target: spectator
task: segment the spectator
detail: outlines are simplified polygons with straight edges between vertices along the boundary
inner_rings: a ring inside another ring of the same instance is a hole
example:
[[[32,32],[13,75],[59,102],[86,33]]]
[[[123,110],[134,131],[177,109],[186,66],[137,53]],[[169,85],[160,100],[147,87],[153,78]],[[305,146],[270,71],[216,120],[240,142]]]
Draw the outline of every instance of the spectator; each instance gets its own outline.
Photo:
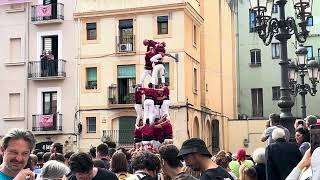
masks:
[[[118,178],[118,179],[123,180],[131,176],[130,172],[129,174],[128,171],[128,162],[126,158],[126,156],[123,152],[119,151],[118,151],[114,153],[111,160],[111,163],[110,167],[111,171],[115,173]]]
[[[3,156],[4,162],[0,169],[0,180],[11,180],[15,178],[20,180],[25,178],[27,176],[34,178],[33,172],[29,169],[23,169],[27,164],[31,152],[35,145],[35,138],[31,132],[16,128],[11,130],[3,137],[2,142],[2,146]]]
[[[278,128],[272,131],[272,137],[274,141],[275,139],[275,143],[269,145],[266,149],[266,166],[267,180],[283,180],[288,176],[291,171],[298,163],[301,160],[302,156],[300,152],[298,147],[294,144],[287,142],[286,143],[285,136],[286,136],[284,131],[282,128]]]
[[[66,176],[70,171],[70,169],[64,164],[60,162],[53,160],[49,160],[51,161],[46,162],[42,169],[41,176],[42,179],[55,179],[66,178]]]
[[[317,117],[314,115],[310,115],[305,118],[307,128],[310,130],[310,126],[313,125],[317,124]]]
[[[183,158],[185,161],[187,166],[190,166],[193,170],[197,171],[201,171],[202,173],[200,180],[205,180],[216,179],[219,177],[223,179],[224,177],[225,179],[229,178],[233,180],[233,177],[226,171],[221,167],[220,167],[214,162],[211,159],[212,156],[207,149],[205,142],[203,140],[196,138],[192,138],[183,142],[182,146],[178,155],[179,158]]]
[[[229,164],[232,160],[230,156],[229,157],[225,151],[220,151],[216,156],[215,161],[217,164],[218,165],[225,169],[234,179],[238,179],[237,178],[231,171],[229,167]]]
[[[286,179],[287,180],[318,180],[320,176],[320,165],[319,161],[320,157],[320,149],[318,146],[318,148],[314,150],[314,151],[311,156],[310,148],[309,150],[307,150],[302,159],[295,168],[294,168]]]
[[[97,168],[101,168],[105,169],[105,166],[103,161],[99,159],[94,159],[93,162],[93,166]]]
[[[68,179],[71,180],[78,180],[82,179],[91,180],[107,180],[105,179],[112,180],[117,180],[117,179],[116,175],[109,171],[105,169],[93,167],[93,162],[92,157],[88,154],[81,152],[80,153],[76,153],[71,156],[70,161],[70,168],[73,175]]]
[[[104,163],[106,169],[110,169],[110,159],[108,157],[108,145],[104,143],[103,143],[99,145],[98,145],[96,149],[96,158],[102,160]]]
[[[266,180],[266,175],[265,170],[266,172],[265,161],[265,148],[260,148],[256,149],[253,153],[253,159],[255,163],[256,164],[252,167],[256,170],[257,175],[257,179],[260,180]]]
[[[271,127],[266,128],[266,129],[263,133],[261,139],[262,142],[265,142],[267,139],[267,146],[274,142],[274,141],[271,136],[274,129],[278,128],[282,128],[285,132],[285,139],[288,143],[290,137],[290,133],[289,130],[280,124],[280,115],[278,114],[273,113],[269,115],[269,119],[271,123]]]
[[[108,157],[111,159],[113,155],[116,151],[116,149],[114,148],[109,148],[108,153]]]
[[[69,166],[70,157],[76,152],[67,152],[64,156],[65,159],[64,164],[68,166]]]
[[[39,165],[37,165],[38,163],[38,157],[36,155],[32,154],[30,154],[31,166],[33,168],[31,168],[33,172],[34,172],[36,176],[40,176],[41,172],[41,168],[37,166]]]
[[[52,153],[49,159],[50,160],[55,160],[60,162],[63,163],[65,162],[65,159],[63,155],[59,153]]]
[[[246,157],[246,150],[243,148],[239,148],[241,149],[238,149],[237,153],[236,160],[230,162],[229,165],[231,172],[239,178],[240,166],[242,165],[246,167],[247,168],[249,168],[253,166],[254,164],[251,160],[247,160]]]
[[[43,161],[45,164],[48,160],[49,161],[51,154],[50,152],[46,152],[47,153],[44,153],[43,157]]]
[[[155,155],[148,152],[141,152],[134,156],[131,165],[134,170],[134,174],[126,179],[129,180],[139,180],[143,178],[156,177],[157,177],[158,172],[160,169],[160,162],[159,158]]]
[[[248,168],[244,165],[241,165],[240,170],[240,175],[239,180],[258,180],[257,177],[257,173],[255,169],[255,168],[252,167]]]
[[[96,147],[91,147],[89,151],[89,154],[93,157],[91,158],[96,158]]]
[[[196,178],[187,173],[183,171],[182,167],[183,167],[182,163],[180,159],[176,158],[179,152],[178,148],[176,146],[172,145],[165,145],[159,148],[161,149],[159,150],[161,159],[161,165],[163,173],[168,176],[172,179],[177,180],[196,180]]]
[[[301,152],[303,156],[304,154],[310,147],[310,135],[308,129],[307,129],[303,127],[300,127],[295,130],[295,138],[296,142],[299,147],[300,152]]]
[[[60,143],[52,143],[50,147],[50,152],[53,153],[59,153],[63,154],[63,145]]]
[[[36,155],[38,159],[38,163],[37,164],[38,168],[42,168],[44,163],[43,157],[44,153],[45,152],[38,152]]]

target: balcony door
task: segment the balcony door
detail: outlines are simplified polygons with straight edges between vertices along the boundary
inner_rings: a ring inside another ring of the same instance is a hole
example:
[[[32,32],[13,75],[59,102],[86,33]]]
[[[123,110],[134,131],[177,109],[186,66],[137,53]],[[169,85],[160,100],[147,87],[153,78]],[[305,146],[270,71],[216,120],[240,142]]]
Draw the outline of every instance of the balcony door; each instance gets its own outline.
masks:
[[[54,59],[58,59],[58,35],[53,35],[55,36],[43,36],[42,39],[42,53],[45,49],[47,51],[51,51],[54,57]]]
[[[51,92],[43,92],[43,103],[42,101],[43,109],[43,113],[41,113],[45,115],[56,114],[57,112],[57,92],[55,91]]]
[[[119,40],[120,44],[133,44],[133,19],[127,19],[125,20],[120,20],[119,23]],[[128,50],[130,50],[129,48]]]
[[[133,87],[136,83],[136,74],[135,65],[119,65],[118,68],[118,103],[121,104],[133,104],[132,99],[135,91]]]
[[[119,139],[118,140],[119,144],[132,144],[133,142],[134,137],[135,119],[137,118],[133,117],[120,117],[119,120],[119,136],[118,134]]]

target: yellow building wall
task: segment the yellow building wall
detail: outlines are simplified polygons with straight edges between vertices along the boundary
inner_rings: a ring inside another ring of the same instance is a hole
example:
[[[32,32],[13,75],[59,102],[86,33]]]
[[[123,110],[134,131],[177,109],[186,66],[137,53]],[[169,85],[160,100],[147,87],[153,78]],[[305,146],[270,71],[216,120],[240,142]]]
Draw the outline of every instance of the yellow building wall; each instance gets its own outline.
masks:
[[[267,120],[234,120],[228,122],[229,126],[229,151],[234,153],[236,152],[238,148],[242,148],[245,147],[247,151],[248,154],[252,154],[254,150],[260,147],[266,147],[266,143],[265,142],[261,142],[261,135],[265,129],[265,121]],[[244,142],[246,138],[248,141],[248,146],[246,147],[244,146]]]

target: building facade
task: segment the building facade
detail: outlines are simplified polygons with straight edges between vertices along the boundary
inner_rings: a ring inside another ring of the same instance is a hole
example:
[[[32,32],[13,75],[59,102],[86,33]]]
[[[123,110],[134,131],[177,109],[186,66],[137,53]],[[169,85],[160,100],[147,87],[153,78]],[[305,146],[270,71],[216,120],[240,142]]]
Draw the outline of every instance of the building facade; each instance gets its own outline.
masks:
[[[265,46],[262,41],[254,31],[253,26],[254,15],[250,10],[250,5],[249,0],[243,0],[238,2],[237,11],[237,45],[238,49],[237,56],[238,61],[237,62],[238,92],[238,111],[240,119],[267,119],[270,113],[277,112],[281,109],[276,105],[280,97],[280,65],[278,64],[280,59],[280,44],[275,38],[269,46]],[[310,35],[304,45],[309,49],[308,56],[309,59],[314,58],[318,59],[319,55],[319,45],[320,31],[319,12],[320,2],[314,0],[313,5],[313,18],[309,22]],[[308,95],[306,96],[307,108],[307,114],[319,114],[318,109],[316,105],[319,100],[319,95],[312,97]],[[295,52],[297,44],[293,35],[292,37],[288,42],[288,55],[289,59],[295,60],[296,58]],[[295,104],[292,110],[293,117],[301,117],[301,98],[299,94],[297,97],[292,97]],[[286,8],[286,15],[289,16],[295,17],[295,14],[292,2],[288,2]],[[273,8],[273,17],[279,17],[279,10],[276,4]],[[310,83],[306,75],[305,82]]]
[[[3,83],[8,85],[9,88],[4,88],[6,92],[1,92],[1,96],[4,96],[5,101],[1,101],[5,110],[0,112],[8,114],[1,119],[6,122],[1,135],[5,133],[7,129],[18,127],[30,130],[35,134],[37,141],[36,148],[40,149],[47,150],[52,142],[59,142],[63,144],[66,151],[74,150],[76,140],[74,130],[74,116],[76,111],[77,99],[77,90],[76,55],[77,50],[75,41],[77,37],[74,32],[76,27],[73,17],[73,13],[75,5],[75,1],[50,0],[37,0],[33,1],[22,1],[0,6],[7,21],[2,25],[12,27],[10,28],[1,27],[1,31],[5,32],[0,34],[5,40],[3,44],[4,65],[3,76]]]
[[[215,19],[210,19],[204,29],[205,18],[213,15],[208,7],[215,7],[215,3],[193,0],[147,1],[143,0],[133,3],[125,0],[119,1],[111,1],[106,4],[101,0],[94,3],[79,0],[74,16],[80,27],[81,46],[80,51],[80,107],[78,117],[82,127],[82,131],[79,138],[81,149],[85,150],[100,143],[102,138],[109,137],[119,145],[132,144],[136,113],[133,107],[133,96],[134,90],[132,86],[139,82],[144,65],[144,57],[146,49],[142,44],[143,38],[152,39],[160,42],[165,40],[167,52],[179,58],[177,61],[165,57],[166,80],[169,84],[171,105],[170,110],[170,116],[174,131],[174,140],[176,145],[180,146],[183,141],[191,137],[199,137],[205,139],[210,149],[215,151],[224,145],[223,136],[219,136],[219,129],[227,129],[227,125],[223,126],[223,118],[216,116],[218,111],[212,110],[221,107],[221,100],[211,99],[218,90],[221,94],[221,90],[212,83],[221,82],[222,71],[217,72],[221,76],[217,79],[209,78],[217,62],[221,62],[221,56],[216,57],[213,63],[211,50],[221,46],[222,40],[220,39],[220,44],[211,44],[209,38],[213,36],[206,36],[211,30],[222,33],[222,29],[211,27]],[[226,1],[219,1],[217,10],[230,15],[231,11]],[[230,60],[234,62],[234,50],[225,48],[225,52]],[[228,47],[232,46],[232,34],[225,33],[229,44],[222,44]],[[222,24],[224,14],[218,14],[220,18]],[[213,148],[212,142],[214,136],[216,144]],[[208,62],[208,67],[202,66],[204,62]],[[150,81],[150,77],[145,80],[145,85]],[[213,127],[215,128],[217,133],[213,136]],[[209,47],[205,50],[201,51],[205,45]],[[224,50],[217,48],[218,53]],[[209,99],[201,98],[206,95]],[[219,35],[215,34],[216,41]],[[201,86],[206,82],[207,86]],[[216,105],[213,101],[219,101]]]

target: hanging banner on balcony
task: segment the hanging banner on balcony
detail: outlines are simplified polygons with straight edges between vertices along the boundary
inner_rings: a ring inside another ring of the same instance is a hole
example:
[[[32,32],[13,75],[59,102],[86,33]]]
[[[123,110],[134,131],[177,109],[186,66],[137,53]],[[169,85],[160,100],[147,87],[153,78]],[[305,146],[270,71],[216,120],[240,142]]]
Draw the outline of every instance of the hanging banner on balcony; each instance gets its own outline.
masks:
[[[15,4],[29,2],[33,1],[31,0],[0,0],[0,5],[4,5]]]
[[[51,4],[47,5],[38,5],[37,8],[37,16],[40,17],[51,16],[52,12],[52,8]]]
[[[52,114],[50,115],[40,115],[39,124],[40,124],[40,128],[46,128],[53,127],[53,116]]]

